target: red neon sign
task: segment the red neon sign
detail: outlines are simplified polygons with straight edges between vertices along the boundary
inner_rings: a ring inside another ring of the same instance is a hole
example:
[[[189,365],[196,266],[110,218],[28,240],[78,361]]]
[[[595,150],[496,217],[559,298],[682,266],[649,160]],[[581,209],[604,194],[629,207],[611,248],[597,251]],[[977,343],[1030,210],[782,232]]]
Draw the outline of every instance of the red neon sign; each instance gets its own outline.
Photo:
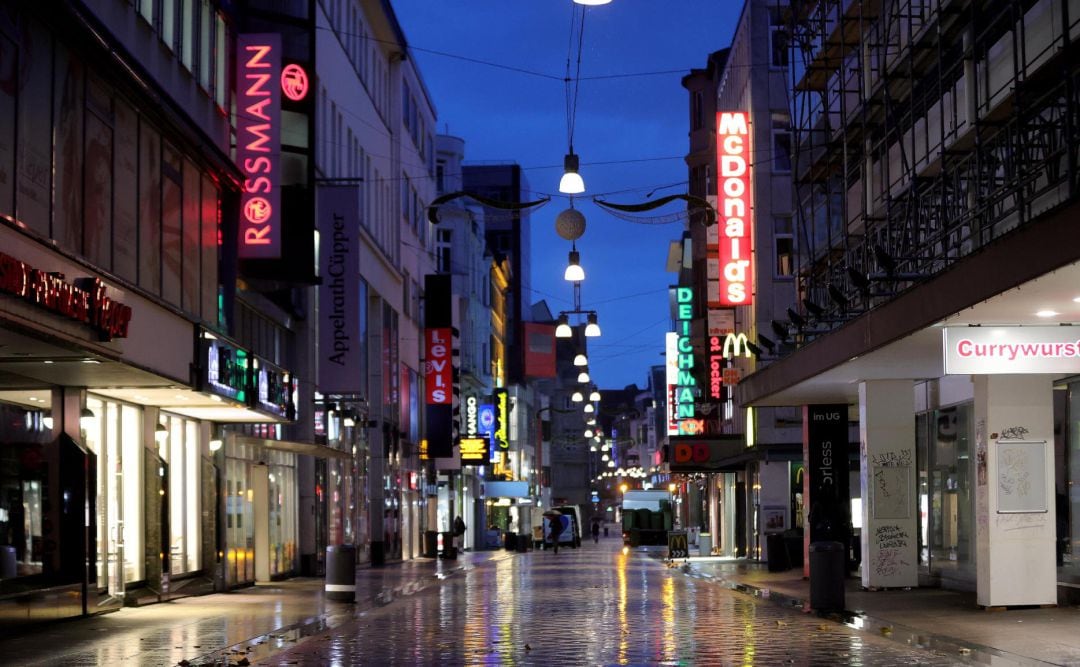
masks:
[[[280,149],[280,88],[277,84],[280,74],[280,36],[276,34],[246,34],[237,36],[237,104],[239,110],[237,124],[237,163],[244,176],[240,210],[239,241],[239,257],[243,259],[275,259],[280,257],[281,249],[279,169]]]
[[[748,117],[745,112],[717,112],[718,177],[720,286],[719,303],[725,306],[747,305],[752,303],[753,288],[752,223],[752,205],[749,155],[751,151]]]
[[[309,82],[307,74],[301,66],[297,64],[289,64],[282,69],[281,78],[281,84],[282,92],[291,100],[296,101],[300,101],[304,99],[309,89]]]
[[[452,351],[451,344],[451,329],[447,327],[425,328],[425,368],[426,392],[426,404],[431,405],[443,404],[448,405],[452,404],[452,384],[453,376],[451,362]]]

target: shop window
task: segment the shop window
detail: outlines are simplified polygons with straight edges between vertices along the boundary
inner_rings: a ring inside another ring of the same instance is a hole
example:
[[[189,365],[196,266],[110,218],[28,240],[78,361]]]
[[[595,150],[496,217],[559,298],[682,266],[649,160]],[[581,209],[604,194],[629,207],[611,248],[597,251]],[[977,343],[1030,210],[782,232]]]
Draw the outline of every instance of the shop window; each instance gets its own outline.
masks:
[[[15,181],[16,111],[16,92],[14,86],[0,86],[0,176],[0,215],[15,217]],[[0,53],[17,53],[18,49],[15,43],[0,33]]]
[[[30,409],[11,403],[0,402],[0,548],[0,558],[4,558],[4,570],[0,572],[0,594],[20,588],[19,578],[42,574],[46,543],[43,529],[46,521],[45,509],[49,503],[59,502],[59,497],[48,498],[50,465],[47,449],[51,440],[51,429],[47,428],[44,418],[51,415],[46,399],[41,409]],[[12,569],[14,577],[3,578]]]
[[[137,282],[138,272],[138,118],[134,109],[118,98],[114,106],[115,131],[114,158],[115,169],[113,209],[112,262],[114,273],[133,284]]]
[[[139,286],[153,294],[159,294],[161,290],[161,151],[160,136],[156,129],[145,123],[141,123],[139,135],[139,243],[139,273],[138,278]]]
[[[55,178],[55,190],[52,238],[66,251],[83,254],[82,238],[83,202],[83,158],[84,96],[85,73],[83,61],[59,43],[56,48],[54,104]],[[45,148],[50,145],[46,139]]]
[[[18,92],[17,108],[18,180],[17,218],[30,229],[45,237],[50,235],[50,204],[54,173],[51,163],[52,127],[50,110],[53,96],[53,54],[51,37],[36,20],[28,20],[26,24],[25,57],[20,58],[20,67],[25,67],[21,77],[22,85]]]
[[[774,128],[772,140],[773,173],[790,173],[792,166],[790,132],[786,129],[778,129]]]
[[[177,306],[181,305],[182,247],[182,213],[183,191],[182,160],[178,152],[166,143],[162,150],[162,214],[161,218],[162,276],[162,285],[161,296],[168,302]]]

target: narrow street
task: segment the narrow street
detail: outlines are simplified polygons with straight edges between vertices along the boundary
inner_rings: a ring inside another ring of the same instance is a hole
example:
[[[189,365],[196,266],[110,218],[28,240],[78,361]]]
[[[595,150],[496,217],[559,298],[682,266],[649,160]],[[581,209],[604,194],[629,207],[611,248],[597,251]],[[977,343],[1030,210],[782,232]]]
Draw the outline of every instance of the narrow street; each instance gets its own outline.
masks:
[[[487,562],[412,595],[363,612],[358,617],[258,663],[278,665],[377,665],[533,664],[566,665],[649,664],[744,665],[933,665],[966,664],[961,656],[941,655],[756,599],[709,582],[694,579],[643,553],[622,554],[620,540],[609,538],[576,550],[539,551]]]

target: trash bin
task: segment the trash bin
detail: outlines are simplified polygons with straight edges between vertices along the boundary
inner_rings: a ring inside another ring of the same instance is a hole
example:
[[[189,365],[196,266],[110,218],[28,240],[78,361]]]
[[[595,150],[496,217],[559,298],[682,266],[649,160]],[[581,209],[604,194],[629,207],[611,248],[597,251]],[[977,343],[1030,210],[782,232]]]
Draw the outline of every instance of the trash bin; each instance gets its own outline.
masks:
[[[446,531],[441,533],[441,537],[442,545],[439,554],[440,557],[446,559],[457,559],[457,549],[454,540],[453,532]]]
[[[523,553],[527,552],[529,546],[530,540],[529,536],[526,534],[519,534],[516,538],[516,551],[519,553]]]
[[[609,528],[606,524],[603,529],[603,533],[604,537],[608,537],[609,535]]]
[[[785,540],[781,533],[772,533],[766,535],[767,566],[769,572],[781,572],[791,569],[791,564]]]
[[[17,574],[17,565],[16,550],[14,546],[6,545],[0,547],[0,579],[16,578]]]
[[[429,558],[436,558],[438,555],[438,531],[428,530],[424,532],[423,552],[423,556]]]
[[[505,550],[509,551],[513,551],[516,549],[516,545],[517,539],[516,534],[508,532],[504,532],[504,546]]]
[[[810,570],[810,605],[812,609],[830,611],[843,611],[845,606],[845,593],[846,559],[845,547],[842,543],[833,541],[813,542],[809,546]]]
[[[345,544],[327,546],[326,553],[325,593],[327,599],[336,601],[349,602],[355,602],[356,580],[356,550],[354,545]]]
[[[379,567],[385,565],[386,554],[385,549],[386,543],[380,540],[381,541],[373,541],[370,543],[371,565],[374,567]]]
[[[698,546],[699,556],[710,556],[712,553],[712,548],[711,533],[705,532],[699,533],[698,542]]]

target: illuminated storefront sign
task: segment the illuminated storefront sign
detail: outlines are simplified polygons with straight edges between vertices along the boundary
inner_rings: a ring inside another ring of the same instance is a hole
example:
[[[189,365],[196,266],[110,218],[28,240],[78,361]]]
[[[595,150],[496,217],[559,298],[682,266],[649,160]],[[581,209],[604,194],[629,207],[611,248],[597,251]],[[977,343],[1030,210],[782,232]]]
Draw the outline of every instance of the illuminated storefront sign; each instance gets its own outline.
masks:
[[[947,327],[943,329],[945,374],[1059,374],[1080,372],[1080,333],[1076,327],[1060,326],[1009,326],[983,327]]]
[[[462,438],[460,441],[460,459],[461,465],[484,465],[487,461],[487,455],[488,441],[484,438]]]
[[[750,169],[751,148],[747,114],[743,112],[719,112],[717,118],[717,140],[719,171],[718,188],[719,229],[718,236],[720,265],[719,286],[719,304],[727,306],[747,305],[752,303],[753,286],[752,261],[752,208]]]
[[[218,338],[203,338],[203,352],[206,366],[204,381],[198,389],[243,403],[247,402],[251,356],[249,352]]]
[[[678,353],[677,349],[678,337],[677,332],[666,332],[665,337],[665,355],[667,398],[668,435],[674,435],[678,433],[678,426],[676,418],[676,408],[675,391],[678,375]]]
[[[676,338],[675,342],[676,360],[674,390],[674,418],[677,426],[676,433],[685,434],[692,431],[696,433],[696,428],[694,424],[683,425],[685,421],[695,422],[695,396],[697,385],[693,374],[695,363],[691,338],[691,320],[693,316],[693,290],[688,287],[674,287]]]
[[[280,35],[269,33],[237,35],[237,163],[244,177],[240,204],[239,257],[243,259],[275,259],[281,257],[280,178],[279,174],[280,150],[281,86],[277,85],[280,78]]]
[[[434,327],[425,329],[425,374],[427,401],[427,405],[452,405],[451,331],[450,327]]]
[[[254,407],[262,411],[283,419],[295,419],[294,399],[295,385],[292,375],[283,369],[258,358],[254,358],[251,363],[256,370],[254,377],[257,384],[254,393],[256,398]]]
[[[101,340],[108,341],[114,338],[126,338],[132,314],[131,308],[106,296],[107,286],[98,278],[81,278],[69,283],[62,273],[41,271],[4,253],[0,253],[0,290],[36,306],[89,326],[99,334]]]
[[[736,334],[732,333],[725,336],[722,351],[723,358],[730,359],[742,355],[749,359],[752,354],[748,344],[748,339],[745,333],[740,333]]]
[[[495,417],[495,428],[493,434],[495,445],[500,449],[505,450],[509,448],[508,430],[509,418],[509,405],[508,394],[505,389],[496,389],[494,393]]]
[[[477,397],[473,395],[467,395],[465,399],[465,426],[464,431],[467,436],[474,437],[480,433],[478,426],[478,418],[479,406]]]
[[[711,336],[709,347],[709,394],[711,399],[718,400],[723,400],[723,375],[725,358],[722,353],[721,338],[718,336]]]
[[[299,64],[289,64],[282,68],[281,77],[281,85],[282,93],[289,99],[293,101],[302,101],[307,95],[309,88],[309,80],[306,72]]]

